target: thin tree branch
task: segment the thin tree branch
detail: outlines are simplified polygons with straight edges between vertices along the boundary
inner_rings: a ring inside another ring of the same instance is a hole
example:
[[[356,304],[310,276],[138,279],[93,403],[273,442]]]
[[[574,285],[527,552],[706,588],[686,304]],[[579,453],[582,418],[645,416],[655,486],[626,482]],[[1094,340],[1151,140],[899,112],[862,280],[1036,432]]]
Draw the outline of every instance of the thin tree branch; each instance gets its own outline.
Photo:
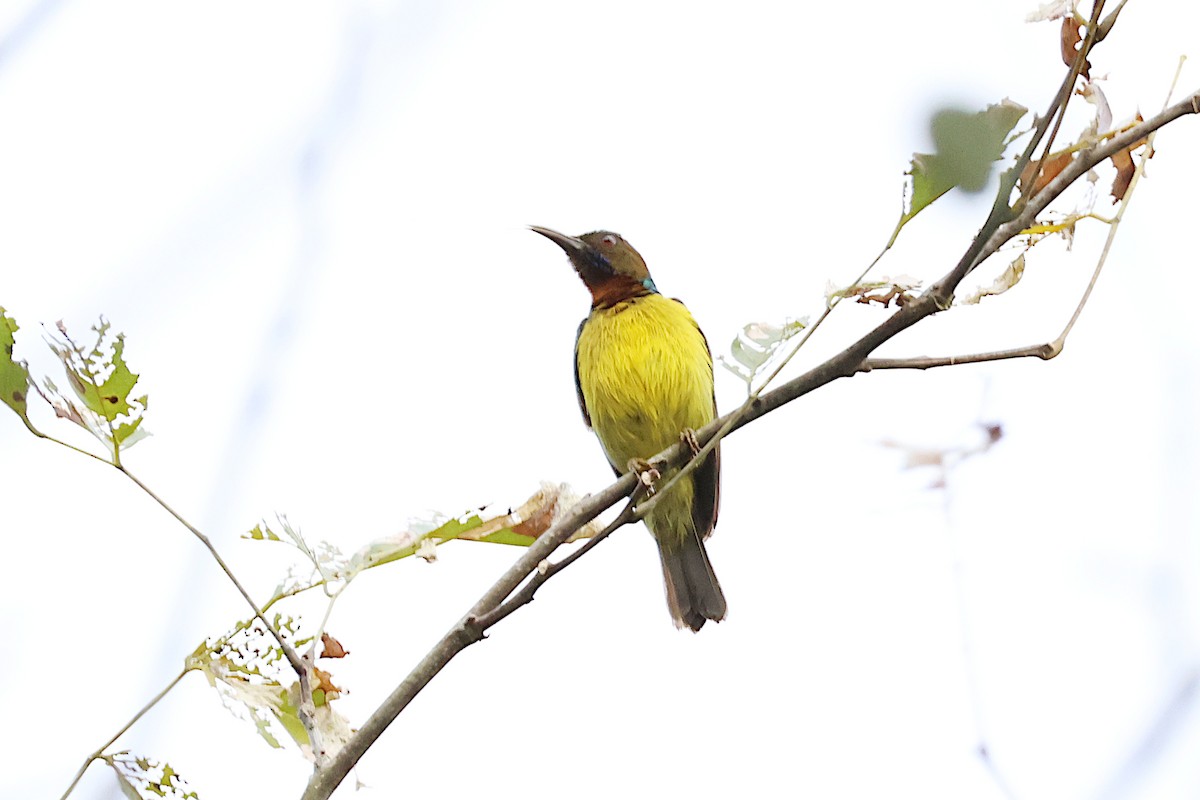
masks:
[[[905,369],[924,370],[932,368],[1003,360],[1026,357],[1032,357],[1048,360],[1056,356],[1061,350],[1056,350],[1049,344],[1041,344],[1004,350],[975,354],[933,357],[927,356],[904,358],[868,358],[863,363],[860,371],[867,372],[877,370]]]
[[[1120,0],[1116,8],[1099,24],[1095,41],[1097,43],[1104,40],[1110,32],[1116,21],[1119,14],[1129,0]]]
[[[1023,189],[1021,201],[1027,200],[1047,159],[1051,153],[1054,141],[1061,127],[1076,79],[1081,75],[1084,67],[1087,63],[1087,58],[1095,44],[1099,41],[1098,24],[1104,5],[1103,0],[1097,0],[1093,3],[1092,14],[1087,24],[1087,33],[1081,43],[1071,64],[1071,68],[1060,89],[1048,118],[1053,118],[1054,125],[1044,145],[1042,154],[1033,173],[1033,177]],[[1027,150],[1030,154],[1037,143],[1031,142],[1031,147]],[[1022,163],[1021,171],[1025,170]]]
[[[319,732],[313,718],[312,710],[314,706],[308,668],[297,652],[268,619],[219,553],[209,538],[193,525],[123,465],[114,462],[114,467],[127,477],[172,516],[201,542],[221,569],[253,610],[255,615],[263,624],[280,646],[289,663],[298,676],[301,693],[301,703],[296,711],[310,739],[315,758],[319,765],[321,749],[319,738]]]
[[[102,757],[107,749],[135,724],[152,708],[166,696],[182,679],[190,670],[185,668],[146,704],[104,744],[86,758],[74,777],[74,778],[61,797],[64,800],[72,793],[92,762]]]
[[[532,601],[538,589],[550,579],[571,565],[619,528],[637,521],[639,517],[634,513],[636,502],[645,489],[640,483],[634,494],[621,513],[600,532],[594,536],[583,546],[562,560],[538,569],[519,591],[499,606],[487,613],[468,622],[485,631],[521,607]]]
[[[37,436],[113,467],[127,477],[198,539],[205,547],[254,612],[255,617],[259,619],[277,642],[299,679],[302,701],[297,712],[313,745],[314,753],[319,753],[319,733],[312,717],[313,702],[308,669],[295,649],[266,617],[264,610],[260,609],[219,553],[209,538],[183,517],[171,506],[116,459],[112,461],[37,430],[27,423],[27,427]],[[272,604],[282,598],[272,598]],[[120,450],[114,445],[114,453]]]

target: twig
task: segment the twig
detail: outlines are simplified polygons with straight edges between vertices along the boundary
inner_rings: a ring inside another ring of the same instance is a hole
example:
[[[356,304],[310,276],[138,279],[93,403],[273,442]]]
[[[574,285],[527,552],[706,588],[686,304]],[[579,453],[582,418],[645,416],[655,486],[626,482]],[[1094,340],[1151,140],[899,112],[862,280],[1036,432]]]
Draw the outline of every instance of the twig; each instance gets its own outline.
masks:
[[[933,368],[994,361],[1026,357],[1035,357],[1046,361],[1058,355],[1059,350],[1054,350],[1049,343],[976,354],[933,357],[925,356],[906,358],[869,358],[864,361],[861,368],[863,372],[892,369],[908,369],[923,370]]]
[[[473,619],[468,620],[468,624],[478,626],[481,631],[485,631],[521,607],[531,602],[538,589],[551,578],[558,574],[575,562],[620,527],[635,522],[638,518],[634,511],[637,501],[645,488],[640,483],[634,494],[621,513],[600,532],[594,536],[583,546],[562,560],[538,569],[519,591],[500,605],[489,612]]]
[[[105,751],[171,691],[190,670],[185,668],[146,704],[104,744],[86,758],[74,777],[74,778],[61,797],[64,800],[72,793],[92,762],[102,757]]]
[[[1087,33],[1080,45],[1072,62],[1070,70],[1056,97],[1050,113],[1046,119],[1053,119],[1054,126],[1045,142],[1042,154],[1033,173],[1033,177],[1023,189],[1019,203],[1028,199],[1050,153],[1055,139],[1065,117],[1065,112],[1077,79],[1080,74],[1094,45],[1100,41],[1098,25],[1104,4],[1103,0],[1096,0],[1093,4],[1092,15],[1087,24]],[[1108,23],[1110,27],[1120,9],[1109,18]],[[1032,142],[1026,152],[1031,153],[1036,146],[1036,142]],[[1020,170],[1016,173],[1019,177],[1025,165],[1021,163]]]
[[[308,668],[294,648],[268,619],[230,568],[207,536],[183,517],[171,506],[123,465],[114,463],[114,467],[127,477],[172,516],[201,542],[221,569],[253,610],[255,615],[263,624],[280,646],[289,663],[298,676],[302,701],[296,711],[310,739],[315,757],[320,764],[320,751],[319,733],[311,712],[314,707]]]

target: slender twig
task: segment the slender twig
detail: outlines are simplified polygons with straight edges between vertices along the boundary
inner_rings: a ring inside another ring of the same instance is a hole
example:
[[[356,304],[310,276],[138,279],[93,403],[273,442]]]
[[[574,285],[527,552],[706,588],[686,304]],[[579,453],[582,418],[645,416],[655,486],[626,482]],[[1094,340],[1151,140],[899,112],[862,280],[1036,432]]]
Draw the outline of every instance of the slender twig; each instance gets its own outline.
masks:
[[[87,456],[109,466],[113,466],[113,463],[107,459],[92,452],[36,430],[30,427],[34,434],[41,438],[59,445],[82,455]]]
[[[312,716],[313,703],[309,669],[291,644],[283,637],[281,632],[271,623],[222,557],[208,537],[185,518],[122,464],[112,464],[115,468],[127,477],[172,516],[201,542],[206,549],[276,641],[298,677],[302,700],[298,708],[298,715],[310,739],[315,758],[320,762],[319,732]]]
[[[521,607],[532,601],[538,589],[550,579],[564,570],[592,549],[617,529],[636,520],[634,510],[637,501],[645,488],[641,484],[620,514],[601,531],[589,539],[586,544],[558,562],[547,564],[537,570],[521,589],[500,605],[487,613],[467,621],[485,631]]]
[[[1129,0],[1120,0],[1117,6],[1098,26],[1095,41],[1097,43],[1104,40],[1110,32],[1116,21],[1119,14]]]
[[[293,669],[299,672],[305,672],[302,661],[295,650],[265,617],[265,615],[233,572],[207,536],[186,519],[127,468],[123,466],[116,467],[120,471],[172,516],[201,542],[248,604],[254,611],[256,616],[265,624],[281,647]]]
[[[1130,181],[1123,194],[1119,208],[1109,226],[1109,232],[1092,276],[1078,305],[1064,329],[1051,345],[1060,351],[1068,335],[1076,323],[1096,284],[1110,251],[1116,235],[1133,194],[1145,170],[1145,166],[1154,153],[1154,143],[1157,133],[1157,129],[1147,135],[1145,148],[1140,157],[1136,168]],[[1163,106],[1164,114],[1168,108],[1171,96],[1176,88],[1183,64],[1183,58],[1178,63],[1177,69]],[[1110,17],[1114,18],[1120,10],[1119,7]]]
[[[1081,43],[1072,62],[1070,70],[1060,89],[1049,117],[1053,119],[1053,126],[1044,144],[1042,154],[1033,172],[1033,176],[1023,190],[1019,202],[1026,201],[1031,194],[1046,161],[1051,153],[1054,141],[1065,117],[1066,108],[1069,103],[1076,80],[1080,74],[1094,45],[1099,42],[1098,25],[1104,4],[1104,0],[1096,0],[1093,5],[1091,17],[1087,24],[1087,33]]]
[[[1054,350],[1049,343],[976,354],[934,357],[926,356],[903,358],[868,358],[863,363],[861,369],[865,373],[874,370],[907,369],[923,370],[933,368],[1012,359],[1026,357],[1032,357],[1048,360],[1058,355],[1059,350]]]
[[[190,670],[185,668],[146,704],[123,726],[106,742],[91,754],[87,756],[68,787],[61,797],[64,800],[72,793],[92,762],[102,757],[107,749],[114,743],[172,690]]]

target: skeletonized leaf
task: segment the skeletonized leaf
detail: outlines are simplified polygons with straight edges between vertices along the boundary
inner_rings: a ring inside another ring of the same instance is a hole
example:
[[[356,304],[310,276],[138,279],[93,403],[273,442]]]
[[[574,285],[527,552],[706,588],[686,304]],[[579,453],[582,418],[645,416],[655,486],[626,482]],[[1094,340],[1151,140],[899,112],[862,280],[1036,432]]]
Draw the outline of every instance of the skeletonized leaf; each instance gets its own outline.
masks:
[[[1097,132],[1104,132],[1111,128],[1113,120],[1111,108],[1106,96],[1096,81],[1089,80],[1076,92],[1096,108],[1095,128]]]
[[[281,680],[286,663],[282,650],[257,619],[238,624],[232,632],[222,637],[202,643],[186,660],[186,668],[202,673],[217,692],[225,706],[236,716],[250,721],[266,743],[275,748],[281,747],[279,734],[283,733],[294,740],[309,759],[313,757],[308,736],[299,717],[298,706],[300,695],[298,681],[285,686]],[[314,722],[321,734],[321,741],[327,755],[336,754],[352,732],[349,723],[329,705],[343,690],[333,684],[327,672],[314,671],[311,675],[317,707]],[[296,637],[297,620],[277,614],[273,621],[274,627],[296,646],[303,646],[312,640]]]
[[[324,540],[319,541],[314,545],[310,545],[299,529],[291,524],[286,515],[280,513],[276,515],[278,531],[264,520],[240,537],[247,540],[278,542],[290,545],[299,550],[312,565],[315,575],[310,582],[312,586],[321,581],[328,583],[346,579],[347,560],[336,546]]]
[[[755,379],[773,359],[785,342],[808,327],[808,317],[795,320],[788,320],[782,326],[764,322],[757,322],[746,324],[730,344],[730,356],[719,355],[718,360],[724,367],[736,375],[747,384],[748,391]]]
[[[963,300],[961,304],[978,304],[984,297],[998,295],[1007,291],[1017,284],[1022,278],[1025,267],[1025,255],[1023,253],[1011,262],[1001,275],[989,286],[981,287]]]
[[[280,664],[285,658],[281,649],[257,619],[238,624],[230,634],[200,644],[185,661],[187,669],[201,672],[217,692],[226,708],[236,716],[252,723],[261,737],[272,747],[281,747],[275,726],[280,725],[286,733],[293,736],[292,725],[297,725],[305,743],[307,738],[295,707],[287,703],[288,690],[280,682]],[[286,634],[294,633],[295,623],[291,618],[276,617],[276,627]]]
[[[867,281],[840,288],[830,285],[826,291],[827,302],[831,302],[835,299],[852,299],[861,304],[879,304],[886,308],[895,300],[896,306],[902,306],[914,299],[922,284],[921,280],[905,275],[893,277],[883,276],[878,280]]]
[[[175,770],[169,763],[135,755],[128,750],[101,757],[112,769],[123,794],[132,800],[198,800],[199,796]]]
[[[1049,0],[1051,1],[1041,4],[1037,10],[1027,15],[1026,22],[1035,22],[1052,20],[1061,18],[1072,14],[1074,7],[1074,0]]]

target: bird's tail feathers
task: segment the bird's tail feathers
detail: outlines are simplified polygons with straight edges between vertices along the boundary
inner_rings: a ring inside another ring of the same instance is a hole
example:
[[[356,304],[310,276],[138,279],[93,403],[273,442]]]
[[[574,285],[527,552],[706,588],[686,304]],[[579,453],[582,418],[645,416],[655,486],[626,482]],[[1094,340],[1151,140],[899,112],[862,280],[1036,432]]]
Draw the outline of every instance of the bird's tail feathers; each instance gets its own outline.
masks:
[[[725,598],[711,565],[703,542],[695,530],[690,530],[681,544],[664,545],[662,538],[658,541],[669,609],[677,627],[698,631],[708,620],[719,622],[725,618],[727,608]]]

